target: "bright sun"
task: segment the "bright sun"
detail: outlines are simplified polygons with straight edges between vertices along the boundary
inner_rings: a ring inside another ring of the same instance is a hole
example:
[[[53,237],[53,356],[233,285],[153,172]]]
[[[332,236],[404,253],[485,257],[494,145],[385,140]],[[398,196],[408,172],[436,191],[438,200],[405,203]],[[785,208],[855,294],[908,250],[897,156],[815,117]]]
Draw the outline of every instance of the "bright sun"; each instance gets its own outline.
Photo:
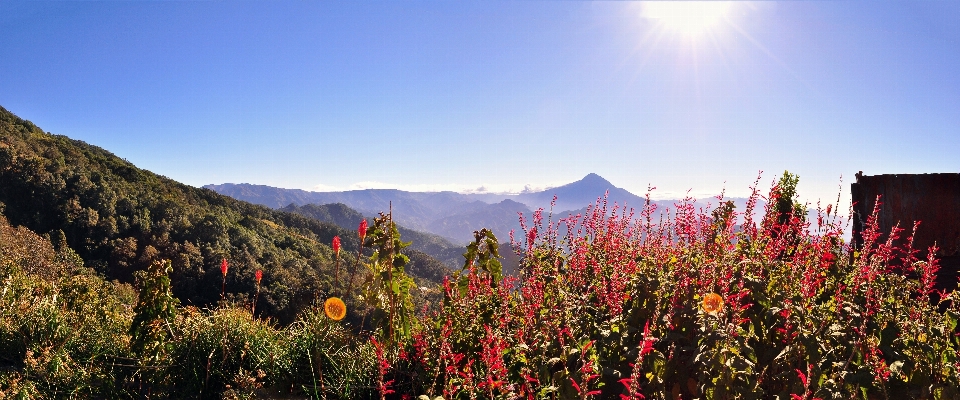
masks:
[[[708,31],[722,22],[729,11],[730,3],[723,1],[646,1],[641,4],[642,15],[646,18],[656,19],[665,28],[676,31],[687,36],[697,36],[702,33]]]

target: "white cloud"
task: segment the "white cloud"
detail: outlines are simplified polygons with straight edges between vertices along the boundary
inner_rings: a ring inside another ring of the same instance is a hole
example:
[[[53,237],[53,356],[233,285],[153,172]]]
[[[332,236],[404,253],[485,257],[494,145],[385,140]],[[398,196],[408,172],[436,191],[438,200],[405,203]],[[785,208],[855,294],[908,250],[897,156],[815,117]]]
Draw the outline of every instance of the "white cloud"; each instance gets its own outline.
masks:
[[[308,190],[318,192],[334,192],[341,191],[345,190],[345,189],[338,187],[321,184],[318,184],[314,186],[306,190]]]

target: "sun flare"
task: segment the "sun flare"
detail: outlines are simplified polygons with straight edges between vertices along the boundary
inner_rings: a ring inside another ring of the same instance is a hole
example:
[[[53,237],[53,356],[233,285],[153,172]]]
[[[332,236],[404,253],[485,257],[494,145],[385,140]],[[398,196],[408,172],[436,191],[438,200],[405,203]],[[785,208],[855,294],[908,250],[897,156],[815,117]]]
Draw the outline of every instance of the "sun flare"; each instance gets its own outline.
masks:
[[[731,6],[730,2],[720,1],[649,1],[641,3],[642,17],[658,20],[663,27],[688,36],[696,36],[717,26],[725,19]]]

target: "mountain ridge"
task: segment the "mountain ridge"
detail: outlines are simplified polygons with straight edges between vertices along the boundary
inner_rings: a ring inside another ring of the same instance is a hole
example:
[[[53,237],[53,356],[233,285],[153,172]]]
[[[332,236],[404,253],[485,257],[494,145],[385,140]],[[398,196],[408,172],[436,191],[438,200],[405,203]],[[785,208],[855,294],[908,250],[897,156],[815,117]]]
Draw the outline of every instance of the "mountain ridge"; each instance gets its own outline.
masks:
[[[368,189],[334,192],[314,192],[297,189],[285,189],[262,185],[228,183],[202,186],[220,193],[253,203],[279,208],[291,205],[302,206],[308,204],[343,204],[362,213],[372,215],[392,205],[396,222],[408,228],[441,236],[461,246],[473,240],[473,231],[485,226],[493,231],[502,242],[506,241],[510,231],[521,232],[518,213],[528,216],[535,210],[541,208],[558,216],[583,214],[588,206],[605,202],[610,207],[641,209],[648,200],[613,184],[598,174],[589,173],[581,179],[567,184],[539,191],[516,194],[480,194],[445,191],[437,192],[414,192],[395,189]],[[678,200],[650,200],[657,208],[655,218],[668,210],[674,210]],[[739,210],[745,209],[746,198],[730,198]],[[714,202],[709,199],[695,202],[698,207],[715,207]]]

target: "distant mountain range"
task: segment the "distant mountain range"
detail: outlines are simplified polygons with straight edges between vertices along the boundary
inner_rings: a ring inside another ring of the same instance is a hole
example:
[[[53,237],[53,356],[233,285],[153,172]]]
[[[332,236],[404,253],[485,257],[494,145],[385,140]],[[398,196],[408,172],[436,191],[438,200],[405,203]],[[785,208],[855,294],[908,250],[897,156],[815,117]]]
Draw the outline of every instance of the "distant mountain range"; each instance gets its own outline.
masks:
[[[514,194],[464,194],[453,192],[412,192],[393,189],[371,189],[336,192],[314,192],[295,189],[285,189],[262,185],[228,183],[203,187],[240,200],[309,215],[301,208],[308,205],[342,204],[369,218],[392,207],[394,219],[407,229],[441,236],[460,246],[473,240],[473,231],[486,227],[493,230],[502,243],[507,243],[510,230],[520,231],[519,212],[528,217],[538,208],[549,209],[555,195],[554,215],[560,217],[584,212],[587,206],[593,204],[606,193],[609,206],[625,204],[639,211],[645,202],[644,198],[616,186],[595,173],[590,173],[580,180],[564,185],[537,192]],[[676,200],[653,201],[661,211],[673,207]],[[738,211],[745,208],[746,199],[735,198]],[[331,215],[328,220],[321,215],[321,220],[336,223]],[[697,204],[701,207],[707,206],[705,201]],[[716,206],[716,199],[707,199]]]

